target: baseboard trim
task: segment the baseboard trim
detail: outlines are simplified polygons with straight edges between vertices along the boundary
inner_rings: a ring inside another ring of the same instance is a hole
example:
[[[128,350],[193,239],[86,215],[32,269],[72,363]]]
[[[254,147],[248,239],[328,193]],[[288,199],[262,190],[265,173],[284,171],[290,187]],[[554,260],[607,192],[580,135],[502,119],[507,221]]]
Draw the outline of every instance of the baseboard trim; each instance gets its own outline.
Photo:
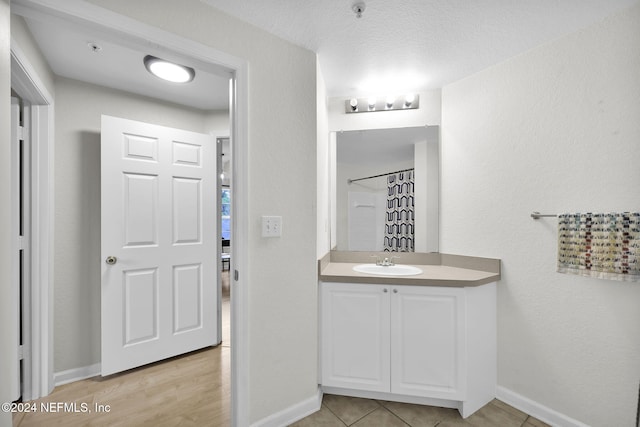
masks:
[[[81,380],[95,376],[100,375],[101,371],[101,363],[97,363],[93,365],[62,371],[54,373],[54,382],[55,386],[58,386]]]
[[[499,385],[496,389],[496,398],[550,425],[560,427],[589,427],[588,425],[556,411],[530,399]]]
[[[323,394],[319,386],[315,395],[303,401],[251,424],[251,427],[278,427],[291,424],[319,410],[321,406]]]

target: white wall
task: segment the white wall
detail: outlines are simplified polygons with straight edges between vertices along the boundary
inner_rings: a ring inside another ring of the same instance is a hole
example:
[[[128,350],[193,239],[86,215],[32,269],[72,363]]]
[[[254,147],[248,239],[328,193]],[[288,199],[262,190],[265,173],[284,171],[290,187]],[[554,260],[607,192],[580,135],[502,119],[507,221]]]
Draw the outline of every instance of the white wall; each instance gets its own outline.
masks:
[[[109,115],[204,133],[208,133],[207,123],[211,114],[144,97],[64,78],[56,78],[55,157],[55,225],[56,235],[54,257],[54,264],[61,267],[55,269],[54,292],[54,371],[59,372],[100,363],[100,262],[100,136],[101,114]]]
[[[206,113],[205,118],[204,125],[204,129],[213,136],[218,137],[226,137],[230,136],[230,114],[228,110],[214,110]]]
[[[443,88],[442,140],[441,250],[446,253],[502,258],[502,279],[498,285],[498,385],[591,426],[635,426],[640,364],[640,284],[556,274],[557,223],[554,217],[533,221],[529,213],[596,212],[640,210],[640,4],[601,23],[528,52]]]
[[[317,395],[317,199],[316,195],[317,167],[317,114],[316,55],[312,52],[293,45],[266,32],[222,13],[198,0],[138,0],[91,0],[91,2],[247,60],[249,73],[248,165],[249,169],[248,194],[249,203],[248,256],[246,271],[241,271],[247,287],[249,314],[249,371],[245,373],[249,383],[249,421],[255,422]],[[260,233],[261,215],[280,215],[283,219],[283,236],[279,238],[262,238]]]
[[[11,200],[10,172],[11,168],[10,143],[10,22],[9,0],[0,0],[0,199],[3,203],[0,203],[0,343],[10,342],[11,330],[12,323],[9,315],[12,311],[11,284],[11,204],[5,202]],[[11,349],[4,345],[0,345],[0,378],[8,378],[11,372],[11,368],[7,362],[7,358]],[[10,393],[8,381],[0,381],[0,403],[10,401]],[[10,427],[12,423],[11,414],[0,410],[0,427]]]

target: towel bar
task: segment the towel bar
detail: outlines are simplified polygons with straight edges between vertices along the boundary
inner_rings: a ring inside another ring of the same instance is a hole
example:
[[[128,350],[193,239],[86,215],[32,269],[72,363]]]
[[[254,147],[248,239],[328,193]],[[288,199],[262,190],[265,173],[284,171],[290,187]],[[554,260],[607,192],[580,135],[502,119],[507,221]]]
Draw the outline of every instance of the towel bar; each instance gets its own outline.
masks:
[[[557,217],[557,215],[555,214],[542,214],[539,212],[533,212],[530,216],[534,219],[538,219],[542,217]]]

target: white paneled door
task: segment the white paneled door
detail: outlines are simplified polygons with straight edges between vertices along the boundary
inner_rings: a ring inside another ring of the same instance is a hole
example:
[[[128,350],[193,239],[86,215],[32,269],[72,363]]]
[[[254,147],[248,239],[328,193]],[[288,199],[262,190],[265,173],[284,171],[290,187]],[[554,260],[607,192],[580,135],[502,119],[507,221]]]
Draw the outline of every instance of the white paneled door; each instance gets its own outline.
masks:
[[[218,343],[217,328],[217,228],[216,224],[217,194],[216,151],[215,139],[207,135],[102,115],[101,144],[101,211],[102,299],[101,303],[102,353],[102,376],[108,375]]]

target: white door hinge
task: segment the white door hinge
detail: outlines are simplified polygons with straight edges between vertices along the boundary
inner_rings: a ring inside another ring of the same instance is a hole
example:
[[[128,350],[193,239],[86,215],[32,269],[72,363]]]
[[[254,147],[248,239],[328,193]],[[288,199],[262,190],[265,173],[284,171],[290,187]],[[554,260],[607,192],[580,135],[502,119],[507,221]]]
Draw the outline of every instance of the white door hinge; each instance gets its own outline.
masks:
[[[28,139],[28,131],[25,127],[21,126],[19,126],[18,129],[18,139],[24,141]]]
[[[18,348],[18,352],[19,360],[23,360],[24,358],[24,346],[22,345],[21,344]]]
[[[18,250],[24,250],[24,237],[22,236],[18,236]]]

